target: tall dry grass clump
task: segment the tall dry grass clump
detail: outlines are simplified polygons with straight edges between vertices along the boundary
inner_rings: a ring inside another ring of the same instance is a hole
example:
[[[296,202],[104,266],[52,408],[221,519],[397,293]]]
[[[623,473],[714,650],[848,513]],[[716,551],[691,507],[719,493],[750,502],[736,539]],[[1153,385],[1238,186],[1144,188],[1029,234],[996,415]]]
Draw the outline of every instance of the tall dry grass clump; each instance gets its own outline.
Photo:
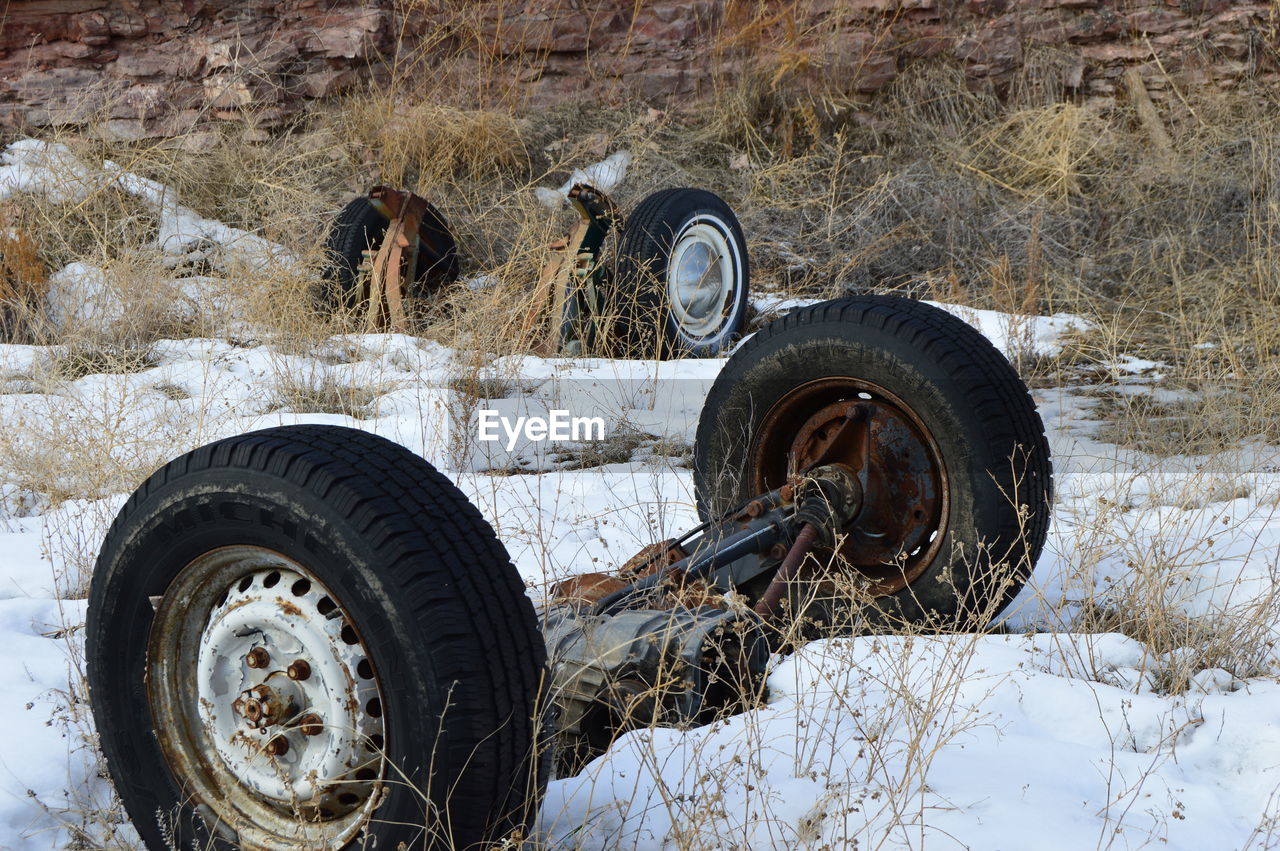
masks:
[[[315,355],[335,332],[361,330],[361,315],[321,315],[314,299],[328,223],[345,202],[377,181],[414,189],[442,210],[460,241],[463,281],[414,310],[412,333],[458,349],[456,387],[464,406],[487,398],[496,356],[530,353],[550,329],[528,325],[526,306],[553,242],[572,227],[572,211],[542,205],[532,189],[559,186],[575,170],[625,148],[633,163],[613,195],[625,211],[656,188],[689,185],[712,189],[733,205],[749,238],[755,291],[810,297],[889,290],[1022,314],[1079,312],[1095,325],[1055,358],[1025,360],[1019,367],[1043,385],[1067,385],[1093,393],[1098,438],[1149,456],[1213,455],[1251,438],[1280,439],[1280,155],[1275,92],[1245,83],[1234,91],[1174,91],[1159,107],[1172,147],[1158,152],[1131,105],[1086,103],[1064,84],[1064,55],[1035,49],[1007,92],[971,88],[957,67],[924,63],[909,67],[874,98],[847,90],[859,72],[801,49],[812,38],[772,3],[731,3],[723,52],[766,45],[738,77],[716,81],[715,96],[676,111],[617,96],[533,110],[507,82],[508,61],[484,45],[474,10],[458,3],[457,20],[430,44],[387,65],[382,80],[269,135],[205,129],[178,140],[102,143],[91,128],[48,132],[84,163],[116,162],[124,170],[167,186],[194,212],[283,245],[292,261],[251,268],[197,250],[177,259],[158,250],[158,211],[110,180],[69,199],[19,192],[0,202],[0,291],[5,341],[39,344],[44,356],[4,381],[31,396],[9,412],[0,441],[0,468],[17,473],[16,485],[50,507],[90,501],[89,514],[63,514],[50,527],[50,545],[63,561],[65,596],[83,595],[97,531],[111,519],[108,498],[126,493],[158,465],[214,429],[196,413],[164,407],[150,384],[123,395],[89,399],[69,417],[59,397],[94,375],[145,372],[159,340],[219,335],[279,348],[277,404],[291,410],[364,416],[380,389],[341,384],[325,370],[300,371],[292,357]],[[1171,524],[1152,539],[1105,535],[1134,504],[1112,493],[1109,507],[1083,519],[1071,539],[1084,569],[1111,561],[1128,565],[1135,582],[1109,593],[1083,587],[1072,627],[1129,634],[1149,646],[1161,689],[1179,693],[1206,667],[1245,677],[1261,673],[1276,612],[1274,594],[1211,620],[1187,617],[1180,595],[1205,526]],[[938,682],[919,684],[903,651],[879,692],[891,695],[863,720],[873,773],[885,792],[876,805],[901,824],[917,816],[930,761],[946,743],[979,721],[952,706],[976,636],[947,644]],[[91,265],[113,313],[104,323],[65,323],[53,315],[50,293],[69,264]],[[1169,508],[1211,514],[1206,505],[1247,493],[1251,469],[1206,469]],[[1160,362],[1162,394],[1123,391],[1119,363],[1128,354]],[[699,846],[708,815],[674,795],[668,802],[689,847]],[[808,742],[797,771],[819,759],[820,736]],[[850,614],[839,626],[851,634],[870,628]],[[799,627],[781,642],[795,647],[813,636]],[[209,299],[193,308],[181,278]],[[158,413],[138,430],[135,414],[152,406]],[[903,624],[904,643],[925,638]]]

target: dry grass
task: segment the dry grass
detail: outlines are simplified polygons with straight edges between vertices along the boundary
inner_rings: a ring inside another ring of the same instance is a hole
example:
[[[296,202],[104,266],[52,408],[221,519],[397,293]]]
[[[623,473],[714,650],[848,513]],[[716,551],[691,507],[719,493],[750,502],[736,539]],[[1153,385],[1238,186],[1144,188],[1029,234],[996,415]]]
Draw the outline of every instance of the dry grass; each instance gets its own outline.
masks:
[[[1178,361],[1191,356],[1179,343],[1227,327],[1253,351],[1267,351],[1277,284],[1273,259],[1274,130],[1268,91],[1176,92],[1165,109],[1175,149],[1170,157],[1149,157],[1144,133],[1125,103],[1109,109],[1072,100],[1061,81],[1068,57],[1051,49],[1034,49],[1005,99],[970,87],[953,67],[921,64],[908,68],[875,100],[850,96],[839,86],[849,70],[829,61],[813,62],[797,47],[825,34],[798,30],[794,9],[734,2],[719,50],[750,48],[756,59],[743,78],[718,83],[717,97],[684,113],[652,118],[646,105],[624,100],[532,110],[493,86],[501,60],[481,50],[484,25],[464,8],[436,39],[374,74],[380,81],[268,138],[227,128],[174,141],[123,144],[70,140],[87,160],[109,157],[124,168],[163,182],[201,214],[282,242],[315,270],[326,222],[346,197],[378,180],[415,188],[439,205],[461,236],[465,275],[490,275],[498,286],[477,292],[458,290],[424,312],[424,331],[441,340],[501,352],[527,344],[514,330],[510,303],[527,293],[546,258],[545,244],[568,229],[573,214],[537,205],[528,188],[556,183],[572,168],[624,147],[635,156],[628,180],[616,193],[625,206],[656,188],[684,183],[707,186],[731,200],[751,240],[756,286],[813,294],[892,288],[915,292],[954,291],[977,306],[1035,311],[1072,310],[1109,319],[1129,346],[1175,348]],[[61,210],[21,197],[10,202],[26,236],[39,233],[39,260],[47,273],[71,262],[110,261],[144,243],[155,222],[135,197],[105,190]],[[304,312],[305,274],[267,286],[275,312]],[[463,70],[477,85],[451,88]],[[248,280],[244,291],[262,291],[264,281]]]
[[[67,376],[59,375],[57,366],[37,378],[24,396],[9,398],[5,413],[6,427],[0,437],[0,462],[7,473],[7,480],[22,491],[43,495],[52,508],[69,501],[96,500],[131,491],[147,476],[174,455],[201,442],[200,433],[192,433],[191,413],[163,405],[150,387],[121,393],[117,386],[105,383],[76,390],[77,405],[67,405]],[[97,549],[86,545],[88,562],[79,566],[87,570]],[[88,578],[87,572],[69,586],[82,589]],[[112,515],[115,510],[103,504],[100,510]],[[140,412],[153,414],[142,423]],[[105,532],[105,523],[96,531]]]
[[[388,388],[347,383],[327,374],[283,374],[278,377],[274,389],[274,395],[269,404],[272,408],[280,408],[293,413],[322,413],[335,414],[363,420],[371,415],[371,407],[376,399],[387,392]]]
[[[144,347],[133,348],[108,345],[98,346],[78,343],[56,351],[48,365],[49,377],[70,382],[89,375],[106,374],[124,374],[144,371],[155,366],[157,362],[150,350]]]
[[[528,353],[536,340],[520,310],[548,256],[547,245],[570,228],[574,214],[541,206],[530,189],[560,184],[573,169],[625,148],[634,161],[615,197],[626,209],[657,188],[693,184],[721,193],[737,211],[751,244],[754,288],[814,297],[891,290],[1024,314],[1076,311],[1097,325],[1056,359],[1020,362],[1023,373],[1042,385],[1089,384],[1098,395],[1101,439],[1158,456],[1221,452],[1250,437],[1275,442],[1280,411],[1280,161],[1274,93],[1245,85],[1233,92],[1181,92],[1166,109],[1173,151],[1157,158],[1132,112],[1074,101],[1060,84],[1063,55],[1034,51],[1006,97],[968,87],[956,68],[918,64],[872,100],[848,97],[833,86],[837,69],[808,65],[795,47],[808,36],[738,3],[736,39],[773,45],[749,73],[688,112],[658,115],[630,99],[528,110],[515,92],[498,90],[493,54],[470,53],[424,85],[409,56],[383,84],[321,109],[283,132],[260,138],[225,129],[162,142],[102,143],[92,133],[54,132],[87,164],[113,159],[124,169],[170,186],[195,212],[283,244],[299,263],[235,270],[198,256],[180,261],[175,274],[200,277],[217,304],[194,310],[168,285],[175,273],[154,245],[156,210],[114,184],[56,202],[33,192],[14,195],[0,206],[0,283],[6,340],[49,345],[49,363],[20,382],[31,401],[11,414],[0,437],[0,468],[15,473],[14,485],[53,506],[127,493],[158,464],[201,440],[210,425],[160,414],[140,433],[125,412],[186,391],[152,383],[122,398],[100,398],[72,416],[42,398],[85,376],[145,370],[157,339],[211,335],[272,343],[283,353],[322,356],[334,331],[360,329],[361,316],[315,316],[311,298],[327,222],[346,199],[377,181],[412,187],[438,206],[458,232],[465,276],[490,285],[456,287],[415,312],[414,333],[459,349],[456,392],[464,409],[506,393],[510,381],[487,370],[495,356]],[[1102,509],[1079,522],[1072,540],[1083,577],[1100,564],[1124,564],[1136,580],[1107,594],[1081,580],[1077,629],[1131,634],[1151,650],[1153,678],[1164,692],[1184,692],[1200,671],[1219,667],[1240,678],[1260,674],[1278,611],[1269,595],[1210,619],[1186,617],[1180,590],[1197,557],[1192,525],[1171,523],[1152,540],[1098,536],[1135,508],[1120,481]],[[950,702],[965,675],[975,637],[954,644],[925,703],[909,700],[914,674],[904,653],[880,692],[891,695],[861,721],[883,810],[904,823],[919,815],[917,797],[939,748],[981,721]],[[290,410],[365,416],[384,387],[345,383],[324,371],[297,375],[283,354],[273,403]],[[120,315],[86,329],[54,323],[43,305],[53,276],[70,262],[97,266]],[[66,597],[82,597],[98,539],[110,519],[104,503],[91,501],[88,516],[59,514],[47,533]],[[1190,511],[1249,492],[1249,470],[1207,470],[1168,496],[1168,505]],[[1123,392],[1113,363],[1128,353],[1159,360],[1165,397]],[[59,813],[85,843],[121,841],[110,809],[88,803],[80,813]],[[672,796],[668,803],[681,847],[702,847],[709,810]],[[580,457],[581,466],[629,460],[643,441],[625,438]],[[797,757],[798,776],[837,745],[816,735]],[[455,37],[461,50],[479,42],[465,9]],[[710,777],[706,801],[732,793]],[[687,446],[653,447],[679,461]],[[822,721],[816,704],[805,723]],[[66,705],[84,707],[78,691]]]

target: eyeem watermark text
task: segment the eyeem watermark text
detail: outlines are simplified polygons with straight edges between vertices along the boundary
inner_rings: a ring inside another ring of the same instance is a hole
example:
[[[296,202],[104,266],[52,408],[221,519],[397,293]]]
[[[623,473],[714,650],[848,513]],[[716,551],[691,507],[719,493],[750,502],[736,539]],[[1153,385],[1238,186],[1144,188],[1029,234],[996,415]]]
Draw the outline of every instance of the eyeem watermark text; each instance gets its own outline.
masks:
[[[524,416],[508,417],[493,409],[483,409],[478,412],[477,430],[478,440],[485,442],[499,441],[503,435],[506,439],[505,447],[508,452],[512,451],[521,436],[530,441],[597,441],[605,439],[605,423],[603,417],[573,417],[568,410],[550,410],[547,416]]]

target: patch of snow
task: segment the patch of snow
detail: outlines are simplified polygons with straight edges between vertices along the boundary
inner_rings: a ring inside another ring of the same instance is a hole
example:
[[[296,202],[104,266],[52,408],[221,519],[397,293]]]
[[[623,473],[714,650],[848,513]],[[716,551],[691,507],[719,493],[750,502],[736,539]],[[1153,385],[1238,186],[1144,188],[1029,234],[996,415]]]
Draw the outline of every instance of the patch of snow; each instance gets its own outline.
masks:
[[[77,158],[67,145],[32,139],[21,139],[10,144],[0,155],[0,198],[6,198],[17,192],[37,193],[46,196],[51,202],[62,203],[79,200],[99,189],[103,184],[102,179]]]
[[[1116,640],[1129,656],[1135,643],[1119,636],[1008,636],[869,637],[815,642],[777,663],[769,679],[769,701],[763,708],[686,732],[661,729],[629,733],[579,775],[552,782],[539,819],[540,836],[553,847],[639,849],[674,847],[1023,847],[1094,848],[1098,836],[1121,830],[1135,848],[1153,837],[1170,848],[1240,847],[1273,809],[1274,779],[1252,787],[1243,779],[1280,758],[1280,736],[1269,727],[1280,717],[1280,688],[1262,680],[1232,694],[1179,698],[1145,694],[1051,671],[1062,652],[1118,668],[1105,647]]]
[[[1137,577],[1128,564],[1145,551],[1184,553],[1172,602],[1190,617],[1217,618],[1268,594],[1280,544],[1280,522],[1274,516],[1280,473],[1258,473],[1245,496],[1179,509],[1170,495],[1204,491],[1205,458],[1156,468],[1140,455],[1095,443],[1068,430],[1088,400],[1054,390],[1038,394],[1057,457],[1058,500],[1052,537],[1032,581],[1005,618],[1007,629],[1052,632],[987,636],[863,637],[813,643],[773,663],[767,704],[700,729],[631,732],[578,776],[553,781],[539,818],[538,835],[553,847],[641,849],[732,844],[755,848],[866,844],[992,847],[1032,843],[1049,828],[1063,847],[1088,847],[1103,830],[1158,839],[1170,848],[1236,847],[1267,817],[1280,750],[1280,689],[1270,677],[1239,679],[1218,667],[1196,672],[1185,696],[1160,691],[1161,672],[1168,658],[1123,635],[1071,635],[1074,598],[1121,599]],[[691,471],[640,459],[587,470],[547,466],[541,475],[487,476],[477,447],[460,456],[449,437],[460,353],[400,334],[335,337],[319,359],[206,339],[163,341],[153,348],[159,365],[142,374],[85,377],[43,403],[49,418],[81,410],[102,421],[120,415],[125,433],[164,419],[201,424],[196,433],[171,435],[160,456],[250,428],[289,422],[332,422],[367,429],[400,441],[450,473],[497,531],[535,595],[548,582],[580,571],[616,568],[641,547],[697,523]],[[45,626],[74,564],[88,565],[123,492],[102,502],[82,501],[11,522],[0,538],[0,638],[14,651],[0,669],[0,685],[11,698],[12,732],[0,737],[0,847],[49,848],[52,818],[25,796],[28,788],[53,803],[103,794],[78,736],[44,722],[59,708],[56,691],[67,687],[67,640]],[[705,391],[724,363],[719,359],[660,362],[524,357],[494,360],[486,376],[511,388],[495,402],[515,413],[564,408],[603,412],[647,433],[690,442]],[[365,419],[271,409],[276,382],[308,376],[386,389]],[[5,366],[29,369],[42,350],[15,345],[0,350]],[[149,389],[163,383],[180,387],[189,397],[172,400]],[[17,401],[0,396],[0,417],[13,424]],[[502,464],[537,458],[532,448],[518,447]],[[73,627],[83,613],[77,602],[65,614]]]
[[[91,728],[78,725],[68,713],[64,696],[79,688],[71,659],[72,643],[82,639],[64,634],[64,624],[83,621],[84,602],[15,597],[0,600],[0,641],[7,651],[0,656],[0,679],[5,697],[0,715],[0,846],[17,851],[46,851],[71,842],[62,825],[79,821],[78,811],[95,805],[101,807],[108,803],[108,785],[99,777],[90,738]],[[45,804],[50,810],[37,806],[36,799]],[[77,711],[87,719],[83,706]]]
[[[288,273],[299,268],[299,259],[282,246],[257,235],[202,216],[180,203],[174,189],[130,172],[108,159],[99,166],[88,165],[64,144],[24,138],[11,144],[0,154],[0,199],[21,191],[42,194],[52,202],[75,202],[112,186],[147,203],[157,219],[157,235],[153,243],[169,268],[200,262],[228,275],[259,274],[275,269]],[[125,309],[120,290],[109,285],[109,276],[103,270],[84,263],[73,263],[53,274],[48,309],[55,327],[63,328],[70,324],[102,326],[121,319]],[[177,285],[178,294],[184,295],[189,313],[208,309],[207,287],[193,288],[190,278]],[[218,307],[226,311],[226,298]]]
[[[1115,373],[1136,374],[1150,373],[1166,365],[1162,363],[1126,354],[1118,359],[1104,364],[1108,369]],[[1150,377],[1159,378],[1161,374],[1153,373]]]
[[[771,661],[767,699],[756,709],[700,727],[629,732],[577,776],[552,781],[537,821],[537,839],[554,848],[795,847],[1162,847],[1191,850],[1273,845],[1280,812],[1280,621],[1275,602],[1280,560],[1280,450],[1255,442],[1216,455],[1157,458],[1099,442],[1086,425],[1094,399],[1058,388],[1035,391],[1055,458],[1055,515],[1044,555],[993,635],[863,636],[814,642]],[[495,529],[534,596],[565,575],[619,567],[640,548],[698,523],[691,470],[644,448],[598,468],[578,469],[554,456],[589,447],[522,444],[500,454],[458,437],[467,403],[457,392],[470,355],[402,334],[337,336],[309,355],[214,339],[165,340],[153,345],[154,367],[129,375],[90,375],[41,394],[25,379],[53,354],[40,346],[0,345],[0,372],[18,392],[0,393],[0,421],[5,424],[0,482],[0,644],[0,848],[45,849],[72,841],[63,821],[109,797],[87,743],[92,740],[76,668],[85,610],[80,595],[105,531],[136,478],[192,446],[254,428],[300,422],[337,423],[385,435],[449,473]],[[478,376],[493,381],[490,404],[518,417],[562,408],[677,444],[691,444],[701,404],[725,359],[656,362],[523,356],[495,359]],[[1126,635],[1073,633],[1089,613],[1133,614],[1144,601],[1160,603],[1179,623],[1220,636],[1224,658],[1201,659],[1202,646],[1154,649]],[[1064,335],[1089,328],[1078,316],[1018,317],[945,305],[1008,351],[1056,352]],[[58,147],[26,141],[0,154],[0,187],[53,192],[51,161],[73,182],[101,177]],[[102,270],[80,265],[56,274],[49,308],[66,324],[111,311]],[[282,383],[309,381],[365,388],[375,397],[360,417],[289,411],[278,397]],[[182,278],[174,284],[193,303],[215,288],[210,279]],[[160,208],[170,205],[161,186],[116,176]],[[758,309],[787,310],[810,301],[757,295]],[[1167,690],[1176,665],[1190,682],[1182,695]],[[236,236],[189,220],[180,226],[221,238]],[[1251,650],[1247,671],[1230,663],[1233,647]],[[1161,399],[1162,387],[1123,388]],[[1128,362],[1144,379],[1156,365]],[[46,480],[31,480],[41,463],[50,467]]]
[[[48,317],[55,328],[62,330],[72,327],[104,327],[125,317],[124,305],[118,293],[114,291],[109,273],[101,267],[75,261],[50,275],[46,300]]]
[[[789,296],[777,293],[754,293],[751,297],[754,308],[758,313],[783,313],[820,303],[822,299]]]
[[[114,179],[120,188],[147,202],[158,217],[158,233],[155,243],[170,260],[171,265],[204,261],[225,272],[260,272],[273,267],[288,267],[297,265],[297,259],[283,246],[248,232],[202,216],[180,203],[174,190],[156,182],[128,172],[112,161],[103,162],[103,175]]]
[[[1019,354],[1029,354],[1051,356],[1061,352],[1063,338],[1071,333],[1087,332],[1094,327],[1089,321],[1075,314],[1061,313],[1050,316],[1033,316],[1012,314],[940,302],[926,301],[956,316],[980,331],[1001,351],[1011,358]]]
[[[470,291],[477,292],[495,287],[501,282],[497,276],[485,274],[480,274],[471,276],[463,280],[463,283]]]
[[[790,272],[800,272],[817,265],[817,261],[813,258],[799,254],[794,250],[794,246],[789,242],[784,241],[775,246],[775,253],[788,264],[783,269]]]
[[[607,194],[624,179],[632,159],[629,150],[619,150],[605,159],[581,169],[575,169],[565,183],[555,190],[543,187],[534,188],[535,195],[541,204],[550,208],[558,208],[567,204],[567,193],[575,183],[586,183]]]

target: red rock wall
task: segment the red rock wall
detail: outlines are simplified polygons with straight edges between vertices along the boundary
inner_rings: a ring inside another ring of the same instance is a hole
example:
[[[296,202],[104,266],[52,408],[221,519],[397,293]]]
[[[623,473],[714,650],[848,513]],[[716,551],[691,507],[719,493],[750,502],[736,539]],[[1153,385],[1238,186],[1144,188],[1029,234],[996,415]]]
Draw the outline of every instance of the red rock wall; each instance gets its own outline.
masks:
[[[390,4],[297,0],[278,2],[223,0],[15,0],[0,19],[0,124],[11,127],[107,120],[106,129],[123,139],[185,132],[202,119],[240,118],[247,109],[269,125],[296,111],[309,99],[329,95],[351,82],[394,43]]]
[[[460,97],[474,101],[513,96],[536,103],[579,98],[637,95],[663,105],[707,94],[751,68],[794,87],[818,80],[855,96],[873,94],[910,63],[929,57],[957,64],[977,86],[988,80],[998,89],[1009,84],[1037,45],[1058,48],[1062,92],[1088,98],[1110,98],[1125,67],[1140,67],[1157,102],[1170,84],[1232,86],[1248,76],[1276,84],[1279,13],[1273,4],[1195,0],[801,0],[795,2],[580,0],[483,0],[476,2],[266,0],[13,0],[0,18],[0,127],[92,122],[119,139],[178,134],[206,121],[243,119],[252,114],[255,126],[271,126],[300,111],[309,102],[386,72],[395,51],[428,58],[427,76],[448,74]]]

